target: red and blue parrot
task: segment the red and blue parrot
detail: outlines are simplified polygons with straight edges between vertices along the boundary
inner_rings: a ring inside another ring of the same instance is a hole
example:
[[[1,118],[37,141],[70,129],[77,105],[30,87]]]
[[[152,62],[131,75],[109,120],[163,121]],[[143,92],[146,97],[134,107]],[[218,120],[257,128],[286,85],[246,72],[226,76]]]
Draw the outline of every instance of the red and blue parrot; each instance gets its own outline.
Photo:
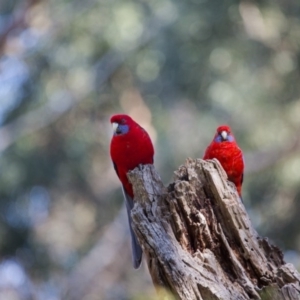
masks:
[[[132,186],[127,177],[127,173],[141,164],[153,164],[154,149],[150,138],[147,132],[128,115],[118,114],[111,117],[110,121],[113,127],[113,135],[110,146],[110,154],[116,172],[122,184],[127,211],[131,236],[132,251],[133,261],[133,265],[136,269],[140,266],[142,258],[142,250],[132,228],[131,211],[134,205],[134,195]]]
[[[217,129],[216,133],[211,143],[207,148],[204,155],[203,159],[205,160],[214,158],[218,159],[223,168],[227,174],[228,180],[234,183],[241,199],[241,192],[243,180],[244,166],[244,162],[243,155],[242,151],[237,144],[229,126],[225,125],[220,125]]]

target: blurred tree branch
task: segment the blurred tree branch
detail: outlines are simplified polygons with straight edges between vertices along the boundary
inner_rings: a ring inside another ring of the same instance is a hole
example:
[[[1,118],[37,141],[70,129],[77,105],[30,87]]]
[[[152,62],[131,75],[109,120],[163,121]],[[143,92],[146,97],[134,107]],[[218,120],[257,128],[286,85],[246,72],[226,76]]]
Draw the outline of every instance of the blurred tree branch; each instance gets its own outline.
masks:
[[[153,165],[146,165],[129,172],[128,176],[133,185],[136,203],[132,212],[134,229],[143,248],[153,282],[155,286],[167,289],[178,299],[218,299],[227,300],[234,299],[295,300],[300,298],[300,276],[293,265],[284,263],[281,251],[264,239],[260,238],[252,226],[246,211],[232,184],[228,184],[226,174],[217,160],[209,161],[187,159],[185,164],[176,171],[174,182],[165,188]]]

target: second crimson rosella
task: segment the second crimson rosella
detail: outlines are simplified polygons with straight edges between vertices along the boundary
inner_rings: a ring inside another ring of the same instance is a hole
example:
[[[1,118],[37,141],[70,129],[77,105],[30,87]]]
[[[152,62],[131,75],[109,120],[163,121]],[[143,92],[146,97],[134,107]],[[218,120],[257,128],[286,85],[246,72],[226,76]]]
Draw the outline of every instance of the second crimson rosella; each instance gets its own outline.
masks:
[[[133,263],[134,268],[138,268],[140,266],[142,258],[142,250],[139,244],[132,228],[131,211],[134,205],[134,196],[132,186],[127,177],[127,173],[141,164],[153,164],[154,149],[148,133],[128,115],[120,114],[111,117],[110,121],[112,124],[114,133],[111,141],[110,150],[111,159],[112,159],[115,170],[123,186],[123,190],[128,216],[132,247]]]
[[[210,159],[217,158],[227,174],[228,180],[234,183],[237,189],[239,195],[241,198],[241,192],[243,180],[244,166],[244,162],[242,150],[238,146],[232,133],[230,127],[226,125],[222,125],[217,128],[217,131],[211,143],[207,148],[204,155],[203,159]]]

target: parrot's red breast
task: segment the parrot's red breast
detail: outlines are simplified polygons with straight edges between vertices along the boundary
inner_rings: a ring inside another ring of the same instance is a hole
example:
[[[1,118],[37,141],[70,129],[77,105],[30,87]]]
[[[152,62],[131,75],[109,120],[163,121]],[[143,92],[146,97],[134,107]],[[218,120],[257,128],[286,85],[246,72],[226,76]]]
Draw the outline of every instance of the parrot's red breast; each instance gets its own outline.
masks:
[[[222,125],[217,128],[217,131],[211,143],[207,148],[204,155],[203,160],[211,159],[215,158],[219,160],[228,177],[228,180],[234,183],[237,189],[239,195],[241,198],[241,192],[243,180],[244,166],[244,162],[242,150],[238,146],[232,133],[230,127],[226,125]]]

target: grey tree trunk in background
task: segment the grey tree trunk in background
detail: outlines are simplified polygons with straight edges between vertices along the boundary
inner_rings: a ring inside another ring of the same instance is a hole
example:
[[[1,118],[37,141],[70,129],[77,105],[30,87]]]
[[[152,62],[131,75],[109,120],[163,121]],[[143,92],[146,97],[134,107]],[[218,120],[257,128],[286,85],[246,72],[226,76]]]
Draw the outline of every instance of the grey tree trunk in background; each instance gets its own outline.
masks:
[[[293,265],[284,262],[282,252],[275,246],[270,244],[267,239],[259,237],[253,227],[243,204],[237,194],[233,185],[227,181],[227,176],[217,160],[207,161],[199,159],[188,159],[175,173],[174,182],[165,187],[161,181],[160,177],[152,165],[140,166],[127,175],[133,184],[136,204],[132,212],[134,230],[143,249],[144,253],[153,282],[162,298],[169,292],[168,299],[192,300],[196,299],[211,300],[264,299],[262,300],[300,299],[300,277]]]

